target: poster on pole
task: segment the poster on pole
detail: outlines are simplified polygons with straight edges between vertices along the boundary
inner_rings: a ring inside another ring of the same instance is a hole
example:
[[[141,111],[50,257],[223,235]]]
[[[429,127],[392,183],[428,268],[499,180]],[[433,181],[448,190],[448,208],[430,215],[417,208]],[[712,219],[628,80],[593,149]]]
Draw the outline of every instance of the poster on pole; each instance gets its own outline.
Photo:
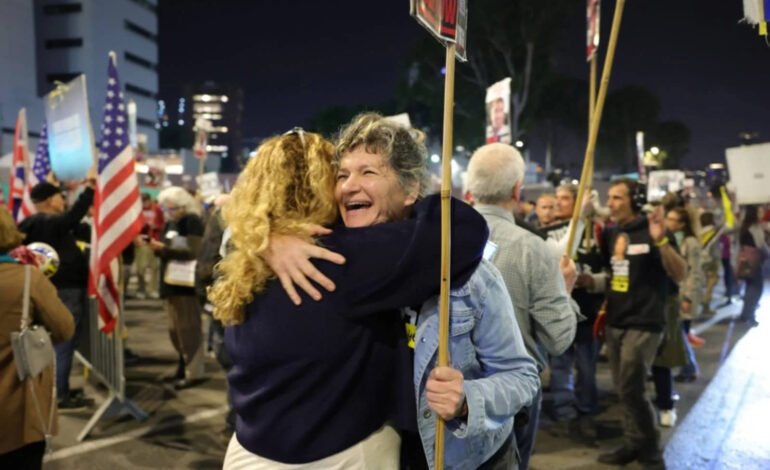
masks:
[[[639,178],[642,182],[646,181],[646,173],[644,163],[645,156],[644,139],[645,133],[639,130],[636,134],[637,165],[638,166]]]
[[[600,36],[600,0],[587,0],[587,24],[586,59],[588,63],[594,58],[599,46]]]
[[[461,61],[466,62],[467,17],[467,0],[410,0],[410,14],[439,41],[443,43],[456,43],[456,57]]]
[[[388,116],[384,117],[385,120],[398,124],[408,129],[412,127],[410,117],[408,113],[401,113],[396,115]]]
[[[511,144],[512,140],[510,124],[510,107],[511,85],[511,78],[509,77],[495,83],[487,89],[485,102],[486,104],[486,142],[489,143],[499,142]]]
[[[759,204],[770,203],[770,143],[759,144],[726,149],[726,157],[730,178],[731,186],[735,189],[737,204]]]
[[[647,198],[648,202],[658,202],[669,192],[676,192],[685,188],[685,182],[686,176],[684,172],[679,170],[660,170],[650,172],[648,176],[647,191]]]
[[[94,140],[89,113],[86,86],[86,75],[80,75],[68,83],[59,86],[46,96],[45,114],[48,125],[48,134],[51,168],[59,180],[76,180],[84,178],[94,161]]]

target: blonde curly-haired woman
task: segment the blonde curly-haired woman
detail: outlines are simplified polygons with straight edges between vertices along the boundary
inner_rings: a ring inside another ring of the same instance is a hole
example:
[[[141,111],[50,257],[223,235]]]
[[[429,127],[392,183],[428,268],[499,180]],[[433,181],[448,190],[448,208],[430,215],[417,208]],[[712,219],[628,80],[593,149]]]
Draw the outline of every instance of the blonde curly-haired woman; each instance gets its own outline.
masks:
[[[319,135],[298,130],[264,141],[241,175],[223,214],[231,232],[230,251],[219,266],[219,279],[209,294],[217,317],[227,324],[226,346],[234,364],[227,376],[238,420],[224,463],[225,469],[307,469],[314,468],[398,469],[401,419],[413,419],[416,414],[411,376],[412,360],[398,307],[420,304],[438,291],[440,212],[436,199],[415,204],[410,219],[358,229],[347,229],[337,224],[339,216],[334,196],[337,171],[333,164],[334,146]],[[317,241],[317,264],[336,288],[315,299],[305,296],[298,305],[289,298],[263,259],[284,234],[305,236],[321,232],[327,235]],[[463,282],[480,261],[487,234],[483,219],[471,208],[459,203],[454,206],[453,281]],[[417,148],[406,129],[396,139],[399,145]],[[336,224],[331,232],[316,226]],[[344,260],[335,257],[323,248],[342,254]]]

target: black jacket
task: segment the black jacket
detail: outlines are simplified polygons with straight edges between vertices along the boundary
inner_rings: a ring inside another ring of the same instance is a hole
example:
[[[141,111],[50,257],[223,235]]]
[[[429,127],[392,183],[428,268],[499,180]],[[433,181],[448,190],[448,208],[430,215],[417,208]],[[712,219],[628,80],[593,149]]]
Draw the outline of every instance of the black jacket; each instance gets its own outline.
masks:
[[[94,191],[87,187],[81,194],[73,206],[63,214],[44,214],[38,213],[24,219],[19,226],[19,230],[27,235],[23,243],[42,242],[47,243],[57,251],[60,259],[60,265],[57,272],[51,279],[52,283],[58,288],[86,288],[88,277],[88,258],[86,252],[80,249],[76,242],[75,231],[93,203]]]

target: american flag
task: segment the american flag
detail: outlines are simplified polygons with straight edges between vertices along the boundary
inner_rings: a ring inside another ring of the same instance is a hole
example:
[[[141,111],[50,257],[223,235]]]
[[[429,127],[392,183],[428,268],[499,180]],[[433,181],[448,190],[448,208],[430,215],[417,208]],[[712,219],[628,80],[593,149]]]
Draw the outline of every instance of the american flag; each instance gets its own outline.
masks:
[[[45,123],[42,128],[36,151],[35,159],[30,172],[27,173],[27,179],[19,212],[17,216],[17,222],[21,222],[25,218],[35,213],[36,210],[30,196],[31,190],[39,183],[45,181],[51,170],[47,133],[47,127]]]
[[[140,232],[143,224],[138,179],[136,175],[132,150],[129,143],[127,112],[117,73],[114,53],[110,53],[108,68],[108,83],[99,150],[97,182],[93,208],[93,223],[91,250],[91,264],[89,282],[90,293],[96,296],[98,308],[100,329],[104,332],[111,332],[114,328],[120,309],[120,297],[117,285],[118,257]]]
[[[21,202],[24,194],[26,175],[26,167],[28,159],[26,110],[23,108],[19,111],[14,134],[12,165],[9,188],[10,192],[8,200],[8,207],[9,211],[13,216],[15,220],[20,213]]]

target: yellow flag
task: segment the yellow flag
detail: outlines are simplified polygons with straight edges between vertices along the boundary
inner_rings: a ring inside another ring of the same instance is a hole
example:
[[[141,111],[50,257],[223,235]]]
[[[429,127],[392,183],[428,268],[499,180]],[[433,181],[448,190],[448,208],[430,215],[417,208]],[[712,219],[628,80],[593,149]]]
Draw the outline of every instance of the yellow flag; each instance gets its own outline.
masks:
[[[724,215],[725,224],[728,229],[734,228],[735,221],[731,203],[730,199],[724,186],[721,186],[720,190]]]

